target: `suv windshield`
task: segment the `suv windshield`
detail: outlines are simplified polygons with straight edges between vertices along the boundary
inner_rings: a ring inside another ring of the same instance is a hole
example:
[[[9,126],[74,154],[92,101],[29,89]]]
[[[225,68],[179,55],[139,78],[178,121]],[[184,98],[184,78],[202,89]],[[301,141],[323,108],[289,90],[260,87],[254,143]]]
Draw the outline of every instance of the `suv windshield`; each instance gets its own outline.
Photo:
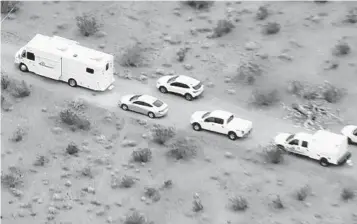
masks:
[[[295,135],[293,134],[289,136],[286,140],[287,141],[289,141],[294,138]]]
[[[207,117],[210,113],[211,112],[209,112],[205,113],[202,117],[203,119]]]
[[[232,115],[228,118],[227,123],[227,124],[233,120],[234,119],[234,115]]]
[[[200,83],[197,84],[197,85],[192,88],[196,90],[197,90],[201,88],[202,84]]]
[[[176,76],[172,77],[170,79],[169,78],[167,82],[170,83],[176,80],[179,76]]]
[[[161,107],[163,104],[163,102],[159,100],[157,100],[152,104],[157,107]]]
[[[137,100],[141,95],[134,95],[136,96],[131,97],[129,101]]]

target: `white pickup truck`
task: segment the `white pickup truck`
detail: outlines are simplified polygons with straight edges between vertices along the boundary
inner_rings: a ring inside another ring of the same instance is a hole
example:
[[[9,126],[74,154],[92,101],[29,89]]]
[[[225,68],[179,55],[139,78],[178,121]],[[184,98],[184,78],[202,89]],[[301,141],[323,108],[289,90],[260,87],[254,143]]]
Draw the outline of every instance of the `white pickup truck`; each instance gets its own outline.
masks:
[[[285,133],[281,133],[276,136],[274,140],[275,144],[280,148],[286,151],[296,154],[302,155],[310,158],[319,161],[320,165],[325,166],[329,166],[330,164],[337,165],[341,165],[347,162],[350,163],[351,154],[348,149],[347,137],[342,135],[323,130],[319,130],[314,134],[302,133],[302,132],[294,134]]]

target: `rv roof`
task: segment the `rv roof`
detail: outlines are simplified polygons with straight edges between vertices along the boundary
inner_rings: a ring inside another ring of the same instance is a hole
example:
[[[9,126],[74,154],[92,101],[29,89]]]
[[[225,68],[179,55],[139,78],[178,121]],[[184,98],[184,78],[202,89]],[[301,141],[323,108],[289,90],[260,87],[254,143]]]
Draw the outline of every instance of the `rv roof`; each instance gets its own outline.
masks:
[[[68,39],[57,36],[50,37],[44,35],[38,34],[26,45],[31,48],[61,56],[62,57],[75,59],[87,64],[98,64],[102,65],[102,60],[107,61],[108,59],[111,60],[113,56],[109,54],[91,49],[86,47],[81,46],[78,42]]]

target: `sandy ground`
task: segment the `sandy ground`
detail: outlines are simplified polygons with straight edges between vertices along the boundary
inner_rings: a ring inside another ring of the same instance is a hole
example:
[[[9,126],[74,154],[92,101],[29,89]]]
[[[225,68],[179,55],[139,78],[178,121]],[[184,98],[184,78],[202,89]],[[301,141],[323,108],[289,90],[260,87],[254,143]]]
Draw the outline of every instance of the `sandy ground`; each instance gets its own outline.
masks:
[[[356,200],[345,202],[340,199],[341,189],[347,187],[357,188],[356,166],[322,168],[315,162],[287,155],[282,165],[265,164],[258,146],[267,144],[277,132],[296,132],[304,129],[296,126],[290,121],[282,119],[284,112],[280,105],[264,109],[251,108],[247,103],[253,89],[274,88],[279,90],[282,101],[287,104],[298,101],[286,92],[287,81],[298,80],[319,84],[326,80],[347,90],[347,95],[339,102],[327,106],[339,109],[345,123],[328,126],[332,130],[338,132],[344,124],[356,124],[357,96],[356,81],[355,25],[341,23],[348,9],[354,6],[355,2],[334,2],[323,4],[304,2],[294,2],[268,3],[271,14],[266,21],[255,21],[254,16],[261,3],[215,3],[211,10],[199,12],[175,2],[46,2],[23,2],[20,11],[2,23],[1,39],[1,69],[4,74],[32,85],[30,97],[18,100],[2,93],[14,105],[11,112],[2,112],[1,123],[2,170],[6,173],[9,166],[19,167],[24,174],[23,197],[14,197],[6,188],[2,188],[2,222],[7,223],[122,223],[126,215],[135,208],[155,223],[339,223],[344,224],[357,223]],[[81,44],[115,54],[119,58],[125,47],[139,39],[148,47],[145,53],[148,65],[141,68],[130,68],[131,80],[120,78],[126,68],[116,65],[117,76],[114,90],[103,93],[96,93],[80,88],[71,88],[66,85],[31,74],[22,73],[13,65],[14,53],[37,33],[61,36],[78,40]],[[116,105],[120,95],[132,93],[134,89],[160,98],[170,106],[169,116],[153,121],[162,125],[173,126],[182,134],[199,140],[201,146],[197,158],[189,161],[173,161],[164,156],[167,149],[147,139],[148,127],[135,121],[146,117],[119,110]],[[204,132],[194,133],[189,124],[190,115],[196,110],[225,109],[254,122],[254,133],[246,139],[232,142],[225,137]],[[207,87],[203,97],[192,103],[178,97],[159,94],[154,85],[157,75],[153,75],[158,68],[195,77],[213,86]],[[81,98],[89,102],[86,112],[93,124],[91,131],[72,131],[57,121],[58,113],[64,106],[65,99]],[[252,53],[245,48],[251,41],[258,45],[253,53],[268,56],[258,59],[265,71],[253,86],[234,83],[227,78],[235,75],[239,63]],[[239,20],[230,34],[216,39],[208,39],[206,33],[191,34],[191,28],[212,28],[217,20],[227,17],[228,13]],[[102,36],[82,37],[77,30],[74,17],[84,12],[92,12],[103,25],[101,29]],[[127,165],[132,151],[138,147],[149,147],[154,152],[152,161],[144,165]],[[110,180],[113,173],[118,176],[131,175],[138,178],[134,187],[127,189],[111,189]],[[172,180],[173,188],[161,190],[161,198],[157,203],[142,198],[146,186],[160,187],[168,179]],[[331,49],[343,36],[353,49],[350,54],[341,58],[332,57]],[[250,207],[244,212],[233,212],[228,207],[230,197],[235,195],[247,198]],[[281,32],[271,36],[261,35],[261,26],[269,20],[281,23]],[[294,193],[307,184],[312,188],[312,194],[303,202],[296,200]],[[192,197],[195,192],[199,192],[204,208],[202,212],[192,213]],[[26,127],[27,133],[22,141],[15,143],[9,140],[18,126]],[[182,46],[191,46],[185,60],[181,64],[175,60],[175,52]],[[79,156],[75,157],[64,154],[69,142],[74,142],[80,146]],[[88,165],[93,166],[94,178],[79,176],[78,171]],[[50,160],[44,167],[32,166],[37,155],[43,155]],[[339,67],[334,70],[324,70],[325,60],[337,60]],[[280,196],[285,208],[277,209],[271,205],[276,194]],[[149,77],[145,83],[135,80],[143,71]],[[179,44],[173,45],[164,40],[169,37],[181,40]],[[82,188],[90,186],[95,189],[95,194],[83,193]],[[111,147],[97,140],[102,136],[111,141]],[[129,139],[135,142],[135,146],[127,147],[122,144]],[[290,56],[290,61],[282,60],[281,54]],[[230,152],[234,158],[225,158],[225,152]],[[54,208],[57,214],[48,216],[50,210]],[[184,69],[187,64],[192,65],[193,70]],[[70,187],[64,186],[68,180],[72,183]],[[124,127],[118,131],[116,123]],[[355,151],[356,147],[351,146],[351,152]],[[174,14],[175,10],[180,12],[179,16]],[[58,126],[59,132],[53,131]]]

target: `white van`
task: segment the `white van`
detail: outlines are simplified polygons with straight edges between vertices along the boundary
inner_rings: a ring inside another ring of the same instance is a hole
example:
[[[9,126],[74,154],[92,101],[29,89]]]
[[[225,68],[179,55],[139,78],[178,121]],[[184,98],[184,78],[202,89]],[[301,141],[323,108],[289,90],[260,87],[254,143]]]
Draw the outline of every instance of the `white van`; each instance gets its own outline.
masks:
[[[323,130],[319,130],[314,134],[310,134],[301,132],[296,134],[282,133],[278,134],[275,138],[274,141],[277,146],[282,149],[292,153],[302,155],[319,161],[322,166],[327,166],[331,164],[337,165],[341,165],[347,162],[351,165],[350,157],[351,159],[351,154],[348,149],[348,142],[347,137],[342,135]]]
[[[31,72],[49,78],[66,82],[72,87],[80,86],[97,91],[103,91],[114,88],[114,58],[112,55],[81,46],[75,41],[56,36],[51,37],[38,34],[15,54],[15,63],[22,72]]]

